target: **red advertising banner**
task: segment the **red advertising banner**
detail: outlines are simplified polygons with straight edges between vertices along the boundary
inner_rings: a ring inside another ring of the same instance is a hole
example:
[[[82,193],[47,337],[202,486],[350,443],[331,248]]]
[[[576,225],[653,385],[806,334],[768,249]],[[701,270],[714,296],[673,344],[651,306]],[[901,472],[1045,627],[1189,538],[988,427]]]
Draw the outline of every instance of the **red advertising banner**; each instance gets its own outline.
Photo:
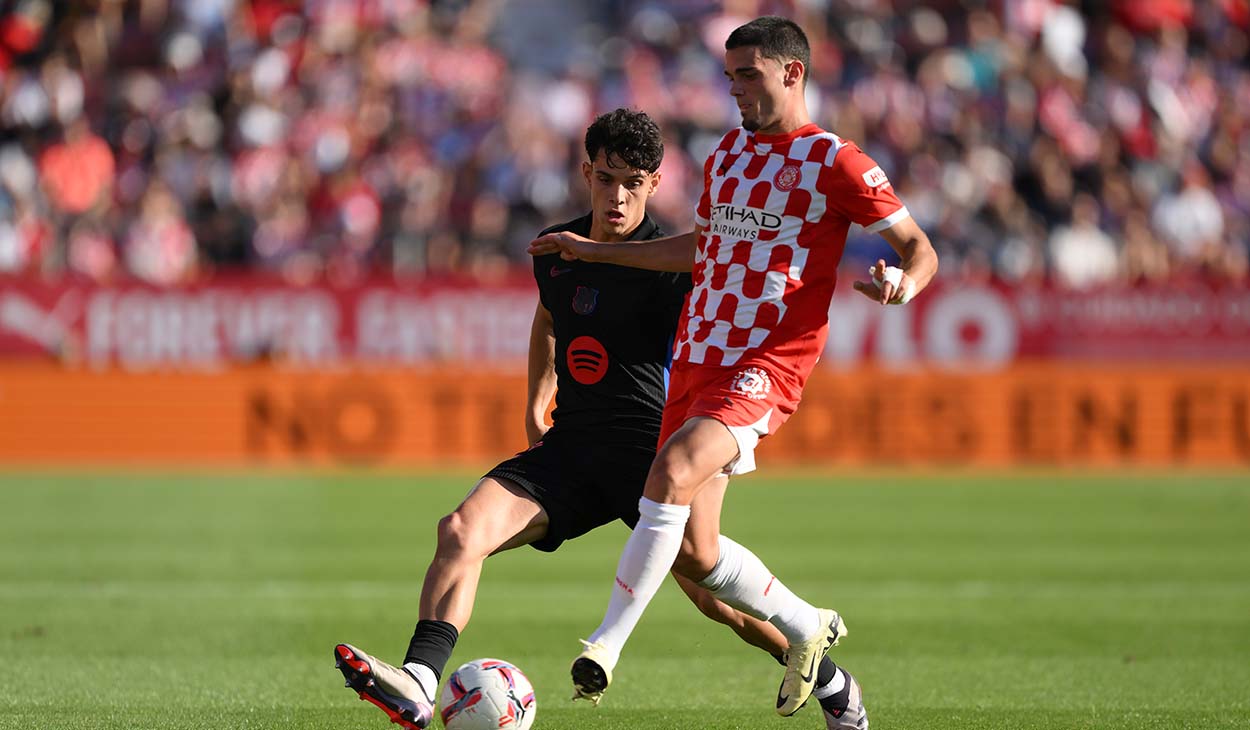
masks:
[[[329,285],[297,286],[262,276],[229,277],[186,288],[158,289],[131,283],[107,285],[0,278],[0,357],[54,359],[69,365],[118,366],[134,371],[161,369],[212,369],[261,361],[317,366],[353,363],[411,366],[452,363],[470,367],[514,366],[524,358],[536,296],[533,283],[523,271],[505,280],[488,282],[436,278],[403,282],[375,281],[343,287]],[[1086,292],[1044,286],[1014,287],[996,282],[944,277],[909,306],[883,308],[852,291],[848,281],[842,282],[830,308],[831,332],[822,363],[836,370],[868,365],[996,368],[1030,359],[1191,361],[1197,362],[1250,360],[1250,287],[1196,281],[1146,288],[1104,288]]]
[[[368,362],[410,365],[447,362],[490,365],[523,361],[537,297],[531,282],[520,276],[487,285],[479,281],[446,279],[401,285],[376,283],[347,287],[322,285],[302,287],[263,277],[233,277],[187,288],[159,289],[137,284],[102,286],[0,280],[0,356],[51,356],[71,364],[122,367],[129,370],[219,368],[234,364],[276,362],[315,366]]]
[[[1143,288],[1102,288],[1081,292],[1049,286],[1011,287],[1001,283],[942,279],[908,306],[884,308],[852,291],[847,281],[840,287],[830,309],[831,331],[823,362],[840,367],[874,364],[884,366],[921,364],[996,367],[1023,360],[1048,359],[1103,361],[1148,360],[1200,362],[1250,360],[1250,287],[1198,282]]]

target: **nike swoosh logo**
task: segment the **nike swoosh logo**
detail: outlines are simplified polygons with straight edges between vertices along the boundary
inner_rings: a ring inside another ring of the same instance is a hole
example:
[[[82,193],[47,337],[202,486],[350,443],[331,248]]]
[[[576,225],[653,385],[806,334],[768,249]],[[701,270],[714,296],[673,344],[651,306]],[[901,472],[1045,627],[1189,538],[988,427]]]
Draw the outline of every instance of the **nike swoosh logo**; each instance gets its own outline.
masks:
[[[813,652],[809,665],[808,671],[801,676],[802,681],[806,684],[811,682],[814,675],[816,666],[818,659],[817,655]]]
[[[815,672],[816,662],[816,658],[814,655],[806,674],[800,676],[805,683],[810,683]],[[777,698],[776,707],[780,708],[788,701],[789,697],[788,695],[784,695],[779,692]]]
[[[562,269],[555,266],[552,266],[549,272],[550,277],[554,278],[570,272],[574,269],[571,268],[564,268]]]

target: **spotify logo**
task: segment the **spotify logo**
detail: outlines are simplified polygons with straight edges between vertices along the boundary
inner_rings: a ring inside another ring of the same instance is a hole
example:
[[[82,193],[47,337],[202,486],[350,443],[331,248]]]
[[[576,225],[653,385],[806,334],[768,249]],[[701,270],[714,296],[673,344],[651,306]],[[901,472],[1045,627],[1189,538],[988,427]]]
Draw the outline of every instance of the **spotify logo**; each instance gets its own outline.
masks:
[[[570,373],[577,382],[584,385],[592,385],[600,381],[606,373],[608,366],[608,358],[606,350],[600,342],[591,336],[581,336],[574,339],[570,344],[567,351],[567,365]]]

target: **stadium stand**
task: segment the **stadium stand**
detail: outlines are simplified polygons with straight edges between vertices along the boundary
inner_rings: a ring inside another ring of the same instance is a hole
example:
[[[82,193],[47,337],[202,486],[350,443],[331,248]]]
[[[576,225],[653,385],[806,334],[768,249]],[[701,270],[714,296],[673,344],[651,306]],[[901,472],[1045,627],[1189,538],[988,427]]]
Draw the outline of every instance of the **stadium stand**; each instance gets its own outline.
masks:
[[[568,219],[584,204],[569,174],[580,161],[580,134],[595,113],[624,104],[656,116],[669,139],[662,191],[652,208],[673,230],[689,226],[702,157],[736,117],[721,73],[721,44],[729,29],[760,12],[792,14],[812,34],[814,74],[810,92],[819,123],[862,144],[887,170],[900,194],[939,248],[946,271],[1011,280],[1049,279],[1074,288],[1186,276],[1244,279],[1250,235],[1250,12],[1245,1],[987,2],[756,1],[582,2],[547,0],[101,0],[79,3],[3,2],[0,33],[0,272],[110,280],[128,276],[167,286],[231,268],[277,272],[293,281],[449,272],[485,275],[525,263],[524,245],[547,221]],[[883,242],[853,235],[847,254],[854,260],[876,259]]]

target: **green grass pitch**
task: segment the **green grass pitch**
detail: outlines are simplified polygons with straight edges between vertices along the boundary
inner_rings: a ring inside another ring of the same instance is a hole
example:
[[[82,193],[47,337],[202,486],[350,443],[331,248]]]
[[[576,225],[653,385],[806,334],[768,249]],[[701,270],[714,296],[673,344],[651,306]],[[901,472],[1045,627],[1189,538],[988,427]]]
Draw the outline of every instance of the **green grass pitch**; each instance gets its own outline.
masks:
[[[723,530],[753,549],[800,595],[842,611],[852,631],[833,656],[861,678],[873,729],[995,728],[1250,728],[1250,475],[1241,474],[868,474],[781,477],[767,472],[737,481],[728,498]],[[0,486],[0,728],[308,728],[380,730],[390,726],[382,714],[344,688],[330,656],[334,643],[347,640],[392,660],[401,657],[416,616],[419,583],[432,548],[434,523],[465,493],[473,475],[234,473],[219,474],[6,473]],[[495,655],[518,663],[534,681],[539,697],[538,729],[824,728],[813,706],[788,720],[771,710],[781,670],[772,660],[701,617],[671,583],[657,596],[618,668],[615,683],[599,709],[568,702],[567,664],[600,618],[625,530],[618,525],[602,529],[549,556],[526,548],[488,560],[476,614],[452,661]]]

